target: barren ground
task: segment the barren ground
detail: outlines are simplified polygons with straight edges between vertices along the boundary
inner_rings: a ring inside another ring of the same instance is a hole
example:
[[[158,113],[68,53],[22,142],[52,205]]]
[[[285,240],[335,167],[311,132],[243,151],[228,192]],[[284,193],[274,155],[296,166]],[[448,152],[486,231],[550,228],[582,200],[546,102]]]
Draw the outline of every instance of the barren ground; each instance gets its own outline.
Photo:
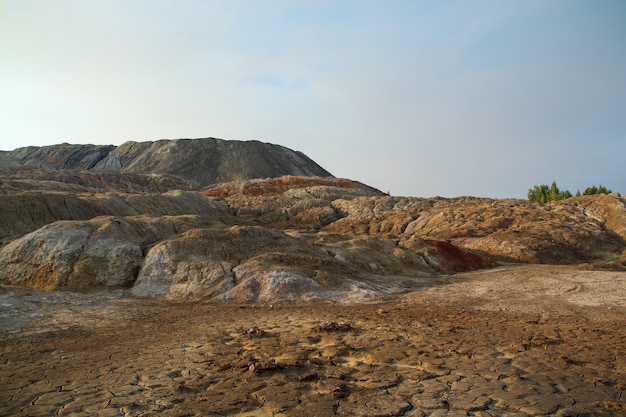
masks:
[[[511,266],[434,280],[434,286],[389,302],[364,305],[315,304],[245,305],[165,302],[130,298],[123,292],[84,294],[32,291],[10,287],[0,288],[0,415],[199,416],[525,416],[626,415],[626,272],[585,271],[569,267],[539,266]]]

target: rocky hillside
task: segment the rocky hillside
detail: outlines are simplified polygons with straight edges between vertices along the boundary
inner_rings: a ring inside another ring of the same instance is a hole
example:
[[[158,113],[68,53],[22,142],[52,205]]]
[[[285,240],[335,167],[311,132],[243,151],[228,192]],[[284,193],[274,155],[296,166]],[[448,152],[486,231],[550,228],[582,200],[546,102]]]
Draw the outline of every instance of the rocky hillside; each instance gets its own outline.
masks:
[[[153,174],[116,170],[94,170],[106,157],[85,170],[74,164],[70,170],[30,169],[9,170],[0,174],[0,283],[53,290],[90,291],[107,288],[128,288],[135,296],[174,299],[198,299],[245,302],[272,302],[292,300],[331,300],[345,302],[377,300],[453,278],[455,272],[488,268],[504,263],[576,264],[583,268],[626,270],[626,201],[614,195],[585,196],[542,205],[523,200],[471,198],[423,198],[390,196],[357,181],[327,177],[288,176],[216,183],[207,188],[179,173]],[[88,166],[97,158],[77,158]]]
[[[213,138],[201,139],[165,140],[141,142],[127,142],[119,146],[75,145],[68,144],[40,147],[26,147],[7,152],[0,152],[0,171],[21,168],[61,170],[111,171],[127,174],[153,174],[174,176],[201,187],[221,182],[288,175],[309,176],[332,176],[328,172],[302,153],[281,146],[255,141],[229,141]]]

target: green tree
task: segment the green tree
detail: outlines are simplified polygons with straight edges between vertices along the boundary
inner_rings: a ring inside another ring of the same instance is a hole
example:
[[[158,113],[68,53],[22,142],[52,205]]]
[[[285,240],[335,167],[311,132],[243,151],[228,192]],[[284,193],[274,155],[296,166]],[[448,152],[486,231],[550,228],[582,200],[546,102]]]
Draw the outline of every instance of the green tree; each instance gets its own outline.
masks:
[[[560,190],[557,185],[555,180],[550,186],[544,184],[539,186],[535,185],[533,188],[528,190],[528,199],[539,203],[544,204],[551,201],[563,200],[572,197],[572,193],[567,190]]]
[[[536,185],[531,189],[529,189],[527,195],[529,200],[543,204],[552,201],[564,200],[573,196],[568,190],[560,190],[554,180],[550,186],[543,184],[538,186]],[[594,185],[585,189],[582,195],[609,194],[613,192],[604,186],[601,185],[597,186]],[[580,190],[577,190],[576,197],[581,196]]]
[[[548,186],[544,184],[539,186],[535,185],[533,188],[528,190],[528,199],[537,203],[544,204],[548,202],[549,194],[550,190]]]
[[[595,185],[585,189],[583,195],[607,194],[613,193],[612,192],[612,191],[601,185],[600,185],[596,187]]]

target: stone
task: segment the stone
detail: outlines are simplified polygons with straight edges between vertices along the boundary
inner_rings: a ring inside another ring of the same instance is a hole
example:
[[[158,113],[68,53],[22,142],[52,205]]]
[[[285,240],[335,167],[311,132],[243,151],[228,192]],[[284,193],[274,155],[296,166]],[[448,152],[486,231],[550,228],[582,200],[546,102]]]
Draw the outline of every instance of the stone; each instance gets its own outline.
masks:
[[[343,322],[327,321],[323,322],[323,323],[316,325],[313,329],[318,332],[325,331],[347,331],[352,329],[352,325],[349,323]]]
[[[51,290],[67,285],[74,264],[79,258],[93,230],[91,225],[87,222],[78,223],[58,222],[44,227],[37,231],[29,234],[18,240],[12,242],[0,249],[0,282],[15,285],[20,285]]]

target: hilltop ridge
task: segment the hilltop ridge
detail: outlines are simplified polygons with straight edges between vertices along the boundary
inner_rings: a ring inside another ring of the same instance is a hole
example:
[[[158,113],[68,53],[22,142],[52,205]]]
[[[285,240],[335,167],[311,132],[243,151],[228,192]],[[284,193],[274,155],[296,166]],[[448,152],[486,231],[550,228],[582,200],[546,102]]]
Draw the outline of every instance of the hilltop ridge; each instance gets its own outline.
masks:
[[[84,170],[94,172],[110,171],[128,174],[150,175],[166,175],[178,177],[199,187],[203,187],[221,182],[288,175],[328,177],[332,175],[304,154],[282,146],[256,141],[232,141],[213,138],[135,142],[130,141],[118,146],[108,145],[82,145],[64,144],[40,147],[25,147],[0,153],[0,170],[31,169],[58,170]]]

